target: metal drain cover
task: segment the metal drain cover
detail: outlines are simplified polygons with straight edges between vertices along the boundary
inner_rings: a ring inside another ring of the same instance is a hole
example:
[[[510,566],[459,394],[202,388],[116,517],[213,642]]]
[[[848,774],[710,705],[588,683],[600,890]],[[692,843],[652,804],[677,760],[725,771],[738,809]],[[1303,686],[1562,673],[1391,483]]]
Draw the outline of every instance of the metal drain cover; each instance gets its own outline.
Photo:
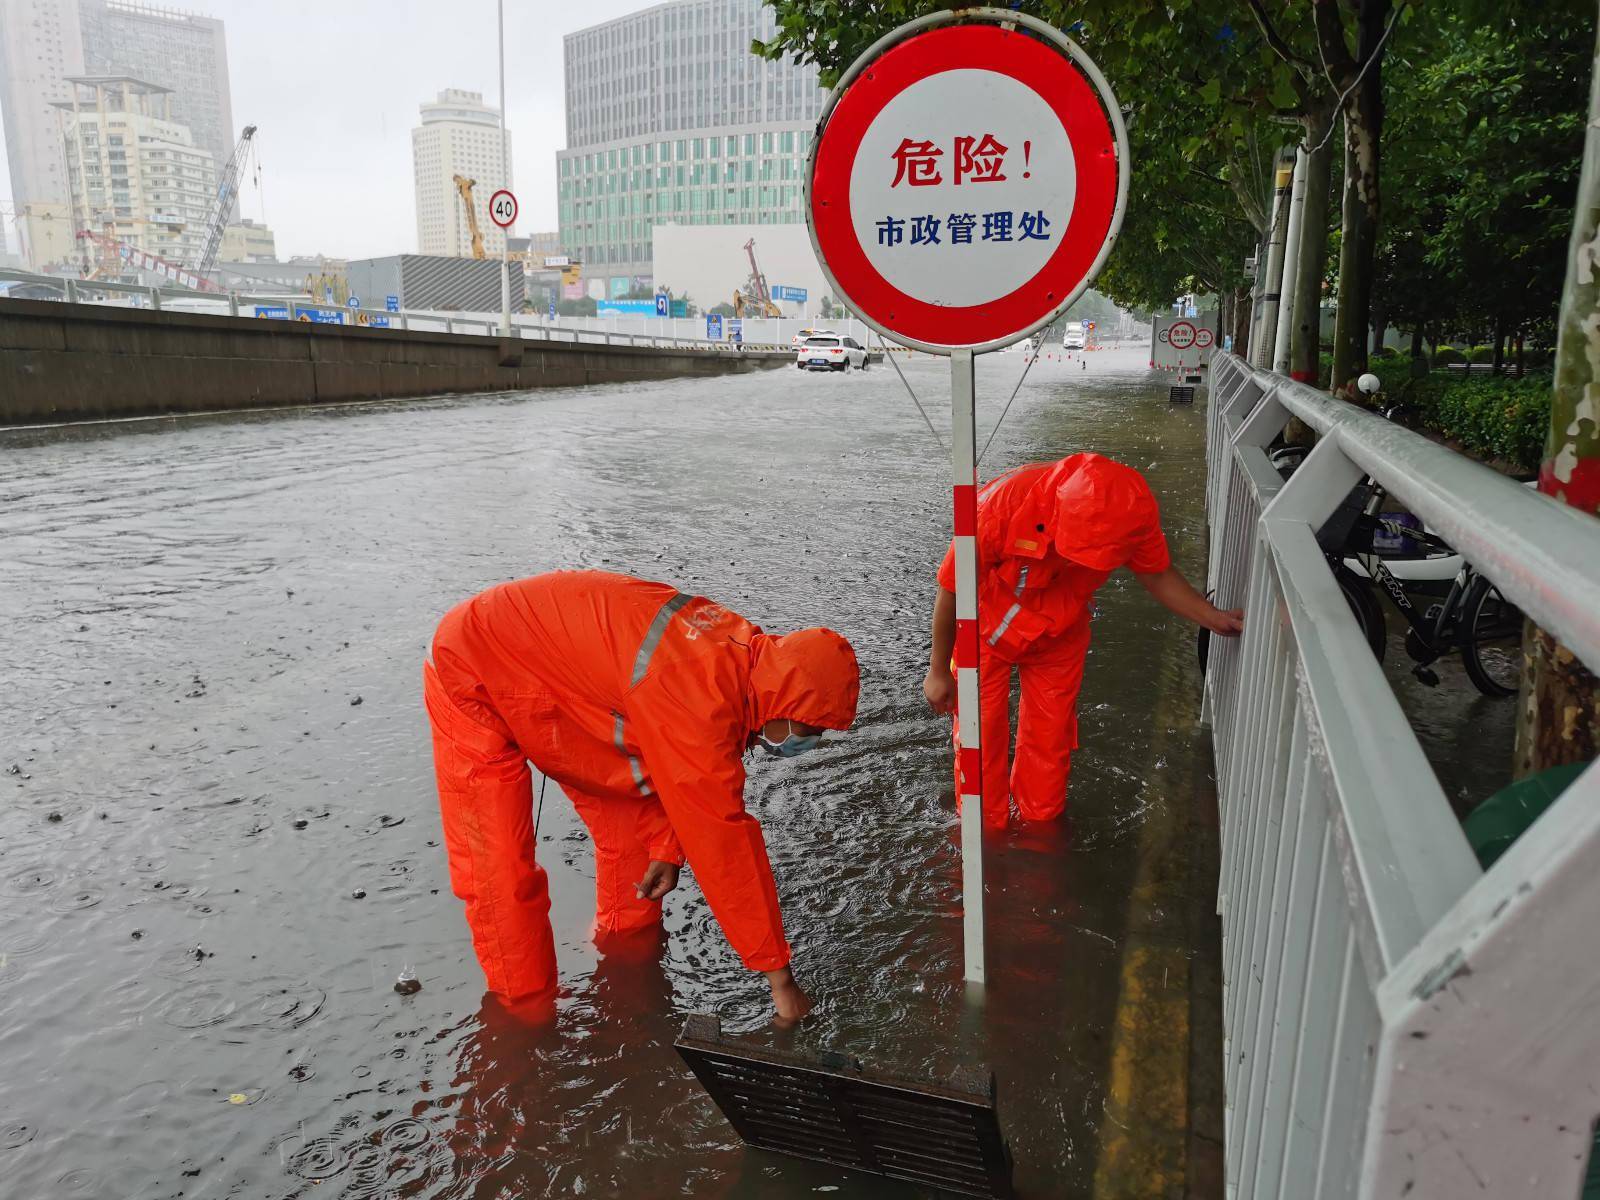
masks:
[[[1012,1197],[1010,1154],[998,1127],[993,1076],[974,1071],[943,1086],[889,1078],[864,1070],[858,1062],[843,1055],[781,1053],[722,1037],[718,1017],[696,1014],[690,1016],[674,1045],[744,1142],[758,1148],[852,1168],[955,1194],[983,1197]]]

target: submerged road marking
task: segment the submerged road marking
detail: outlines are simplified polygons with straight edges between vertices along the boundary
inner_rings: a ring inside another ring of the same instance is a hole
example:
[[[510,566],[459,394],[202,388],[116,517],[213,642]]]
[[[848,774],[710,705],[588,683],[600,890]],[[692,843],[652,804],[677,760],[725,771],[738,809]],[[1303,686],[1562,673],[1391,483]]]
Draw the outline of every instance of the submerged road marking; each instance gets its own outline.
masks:
[[[1142,1200],[1147,1197],[1180,1198],[1185,1194],[1189,1113],[1190,1002],[1188,946],[1181,902],[1187,898],[1183,885],[1188,863],[1183,839],[1189,818],[1187,802],[1169,793],[1141,830],[1137,851],[1137,875],[1130,893],[1119,996],[1113,1028],[1109,1077],[1092,1194],[1098,1200]],[[1156,707],[1149,761],[1165,759],[1174,693],[1168,689]]]

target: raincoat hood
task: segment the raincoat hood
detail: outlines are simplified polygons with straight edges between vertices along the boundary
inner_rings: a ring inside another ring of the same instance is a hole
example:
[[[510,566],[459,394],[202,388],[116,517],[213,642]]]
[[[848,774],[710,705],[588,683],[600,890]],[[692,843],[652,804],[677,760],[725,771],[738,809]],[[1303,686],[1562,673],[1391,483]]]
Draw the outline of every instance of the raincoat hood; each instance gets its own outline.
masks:
[[[1062,557],[1094,570],[1113,570],[1129,561],[1138,545],[1160,529],[1159,506],[1148,484],[1138,470],[1097,454],[1083,452],[1060,461],[1041,482],[1042,499],[1053,497],[1054,548]]]
[[[812,628],[780,636],[757,634],[752,641],[750,682],[756,727],[773,720],[786,718],[832,730],[846,730],[855,720],[859,689],[859,670],[853,649],[846,639],[830,629]]]

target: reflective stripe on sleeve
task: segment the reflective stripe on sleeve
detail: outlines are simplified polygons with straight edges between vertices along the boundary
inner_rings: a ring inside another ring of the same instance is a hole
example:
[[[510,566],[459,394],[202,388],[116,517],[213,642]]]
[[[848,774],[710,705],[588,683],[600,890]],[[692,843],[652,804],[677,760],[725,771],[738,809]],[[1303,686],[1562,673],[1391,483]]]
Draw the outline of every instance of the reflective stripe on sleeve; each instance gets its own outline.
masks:
[[[649,664],[673,616],[694,597],[683,593],[677,593],[664,604],[653,619],[640,645],[631,677],[630,686],[636,686],[646,674]]]

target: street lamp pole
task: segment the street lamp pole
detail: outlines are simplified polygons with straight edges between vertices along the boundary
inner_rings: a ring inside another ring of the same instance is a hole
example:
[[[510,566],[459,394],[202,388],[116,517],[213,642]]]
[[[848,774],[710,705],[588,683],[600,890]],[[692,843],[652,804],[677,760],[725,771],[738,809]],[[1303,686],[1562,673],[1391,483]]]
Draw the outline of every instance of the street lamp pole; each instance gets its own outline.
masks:
[[[504,0],[497,0],[499,72],[499,109],[502,150],[502,161],[503,187],[509,191],[511,187],[509,143],[506,124],[506,102],[504,56]],[[501,295],[502,303],[501,336],[509,337],[511,332],[510,301],[509,242],[511,225],[502,229]]]

